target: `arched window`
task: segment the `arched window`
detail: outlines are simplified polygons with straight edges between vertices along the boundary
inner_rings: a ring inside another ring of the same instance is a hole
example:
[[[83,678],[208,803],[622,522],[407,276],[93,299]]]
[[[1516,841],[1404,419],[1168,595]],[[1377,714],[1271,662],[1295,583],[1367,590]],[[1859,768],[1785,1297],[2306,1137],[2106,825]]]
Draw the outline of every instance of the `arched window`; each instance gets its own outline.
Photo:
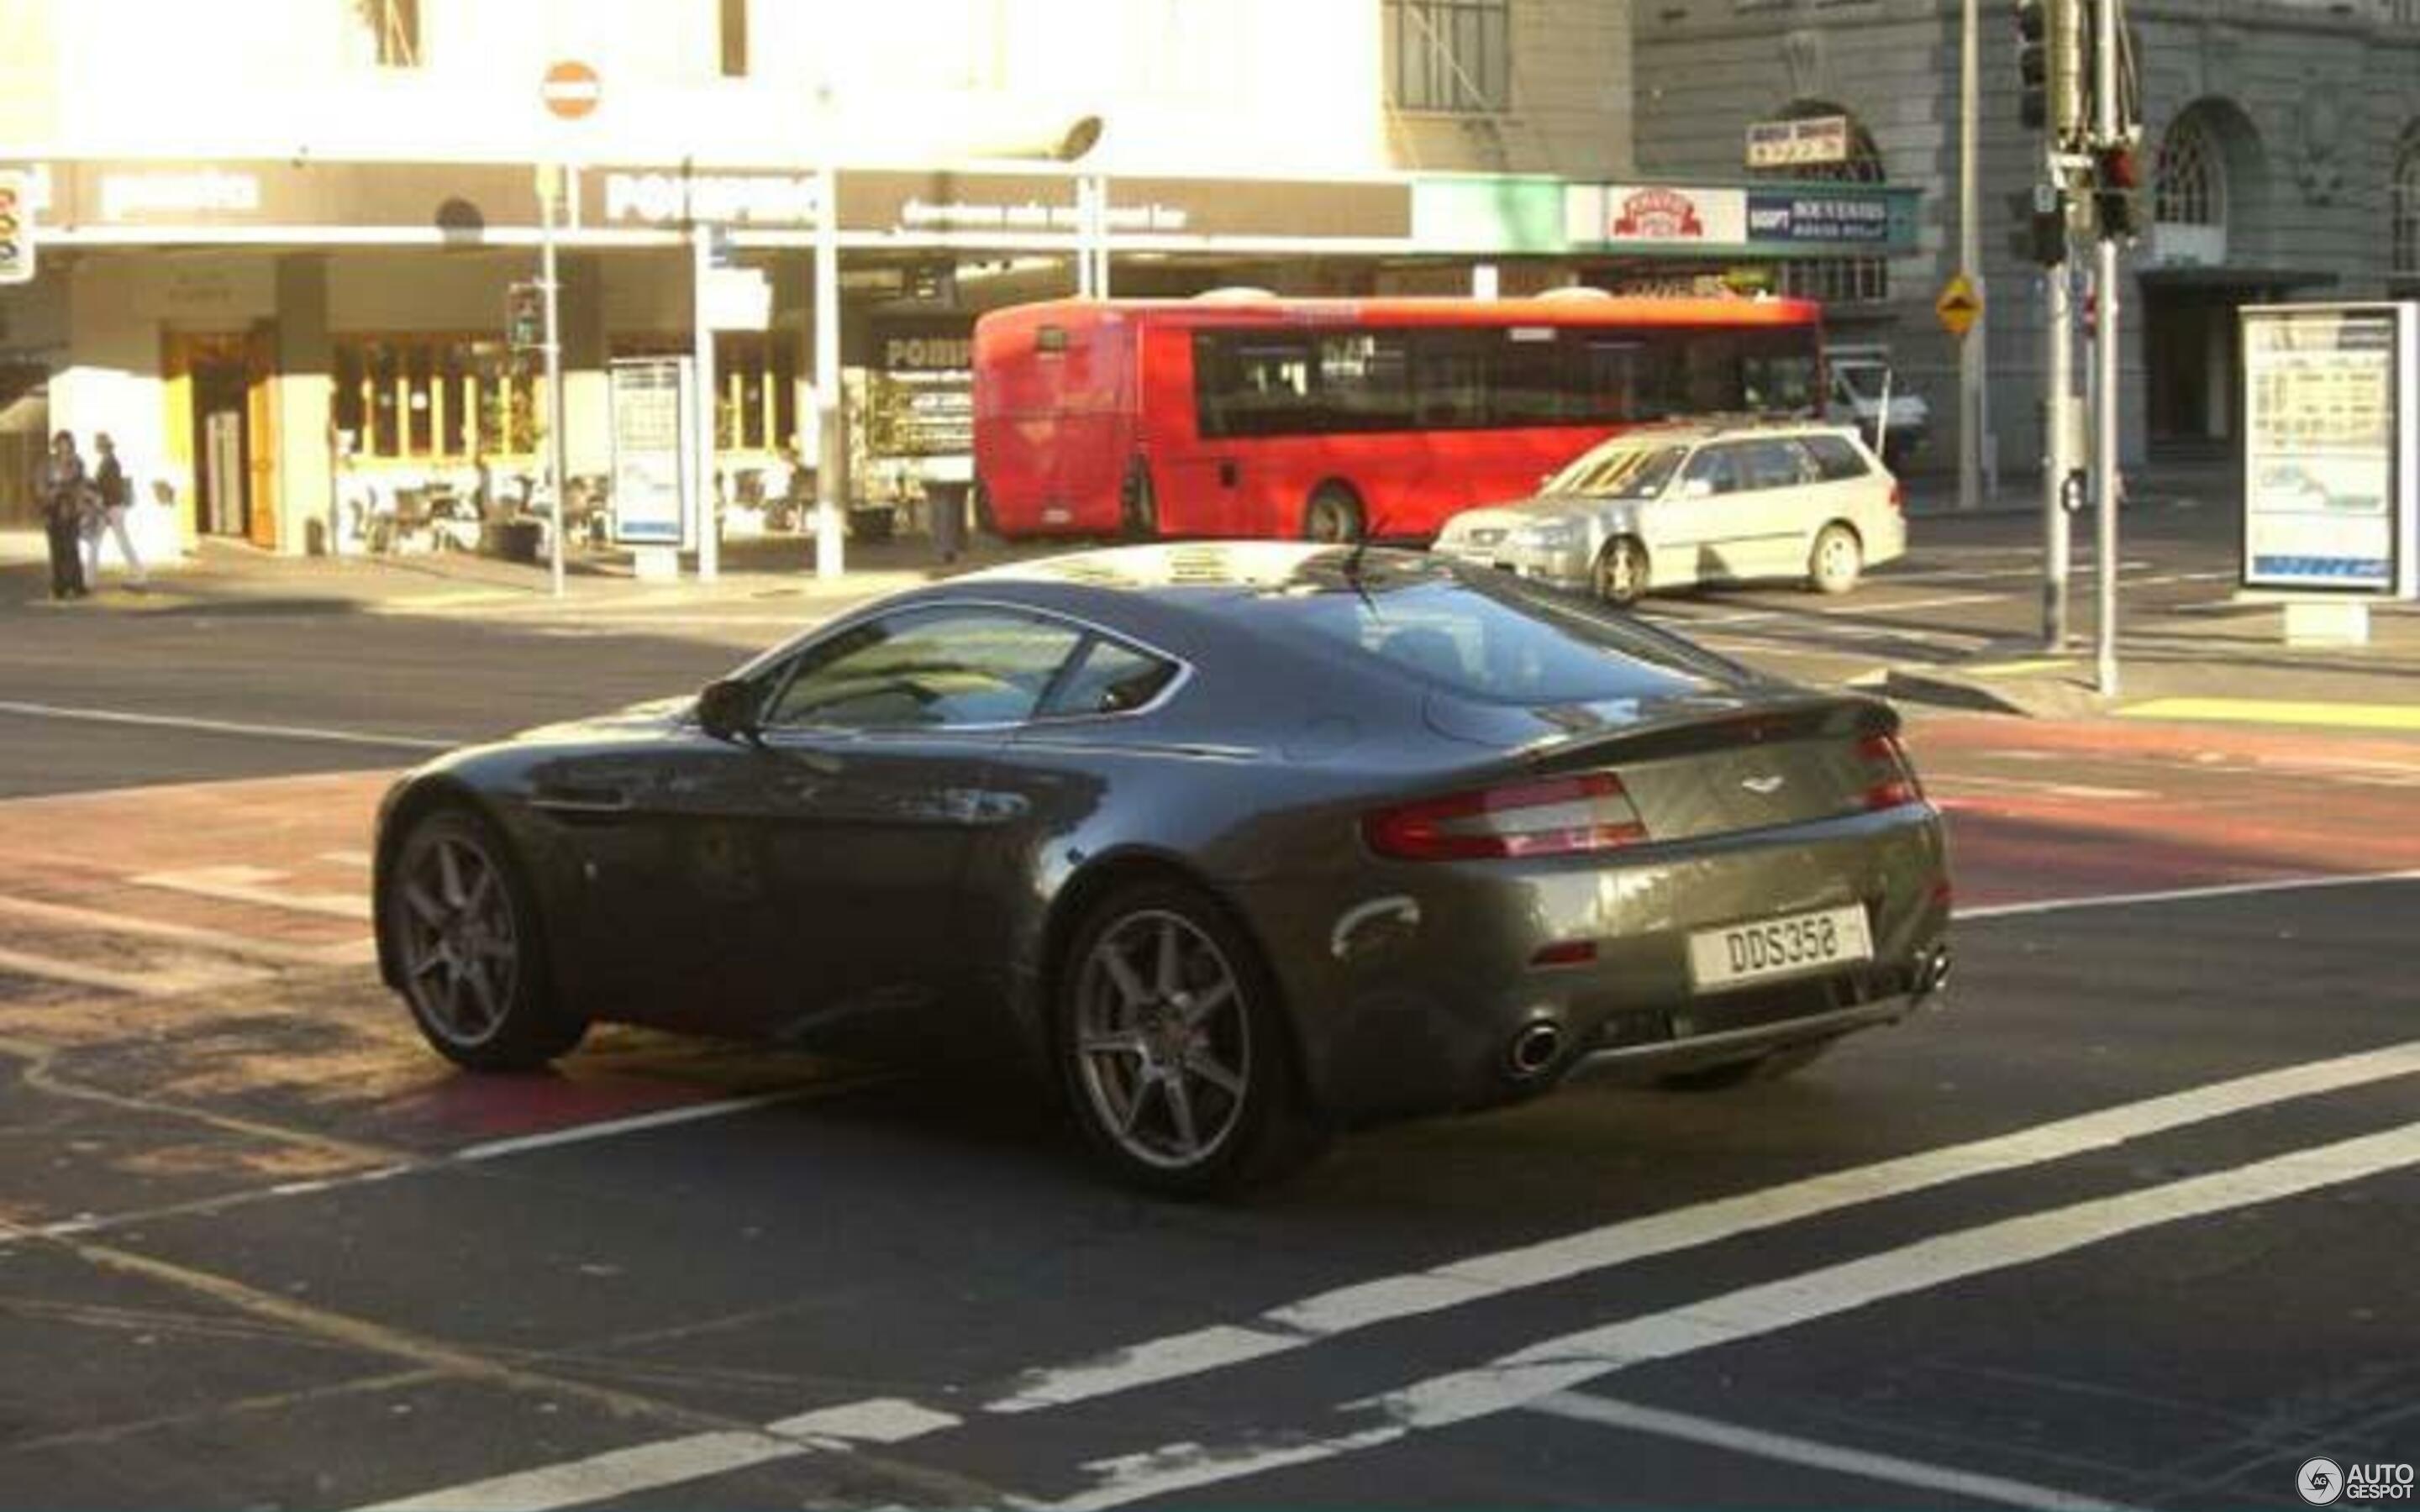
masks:
[[[2226,220],[2225,162],[2217,139],[2196,112],[2188,111],[2172,124],[2162,142],[2155,169],[2155,221],[2165,224],[2223,227]]]
[[[1879,256],[1795,259],[1779,264],[1779,293],[1833,303],[1877,303],[1889,299],[1888,259]],[[1876,184],[1887,181],[1884,162],[1871,135],[1855,116],[1827,103],[1801,100],[1783,111],[1781,119],[1846,115],[1849,122],[1847,155],[1843,162],[1756,171],[1757,177]]]
[[[2403,132],[2395,165],[2389,197],[2392,246],[2392,270],[2398,276],[2420,276],[2420,122],[2415,122]]]

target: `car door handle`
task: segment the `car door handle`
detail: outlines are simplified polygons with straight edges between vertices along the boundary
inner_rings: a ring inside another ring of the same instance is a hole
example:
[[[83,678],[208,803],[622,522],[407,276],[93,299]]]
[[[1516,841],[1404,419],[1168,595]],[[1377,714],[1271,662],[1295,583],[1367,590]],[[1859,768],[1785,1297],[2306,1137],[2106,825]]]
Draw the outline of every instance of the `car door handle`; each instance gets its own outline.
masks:
[[[1236,486],[1238,477],[1237,466],[1233,461],[1222,459],[1218,464],[1218,475],[1219,486],[1223,487],[1232,488]]]

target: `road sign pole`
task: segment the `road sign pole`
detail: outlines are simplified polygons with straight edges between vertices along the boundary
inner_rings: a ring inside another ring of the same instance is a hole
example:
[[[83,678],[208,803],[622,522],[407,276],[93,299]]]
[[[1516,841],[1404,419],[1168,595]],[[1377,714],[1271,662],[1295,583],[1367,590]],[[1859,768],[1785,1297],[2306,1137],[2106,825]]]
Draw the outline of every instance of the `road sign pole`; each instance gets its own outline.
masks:
[[[2072,347],[2071,297],[2069,264],[2063,261],[2045,270],[2048,309],[2046,316],[2043,492],[2044,575],[2042,593],[2042,637],[2045,648],[2055,652],[2064,649],[2068,634],[2071,541],[2068,510],[2069,481],[2078,460],[2071,454]]]
[[[2116,697],[2119,683],[2117,646],[2118,543],[2118,388],[2119,330],[2118,242],[2111,228],[2103,224],[2096,238],[2096,412],[2093,428],[2097,564],[2096,687],[2103,697]],[[2098,0],[2093,7],[2096,34],[2094,87],[2097,144],[2108,147],[2120,138],[2118,0]]]
[[[1979,187],[1978,176],[1978,0],[1963,0],[1962,14],[1960,103],[1959,276],[1971,290],[1980,290],[1979,218]],[[1964,332],[1960,343],[1959,507],[1965,511],[1978,507],[1980,498],[1985,397],[1985,338],[1980,330]]]
[[[561,164],[551,164],[541,169],[541,283],[543,293],[543,356],[548,401],[547,469],[550,498],[550,592],[558,598],[565,594],[565,492],[567,480],[566,393],[561,355],[558,255],[555,229],[557,207],[565,187]]]
[[[693,222],[690,228],[692,273],[692,360],[697,443],[697,578],[702,582],[715,581],[719,575],[719,490],[716,473],[718,433],[714,337],[708,313],[708,288],[713,266],[712,229],[704,223]]]
[[[837,176],[829,162],[817,169],[817,219],[814,248],[814,362],[818,445],[815,538],[816,576],[822,579],[838,579],[844,573],[845,529],[841,491],[847,455],[840,393],[841,368]]]

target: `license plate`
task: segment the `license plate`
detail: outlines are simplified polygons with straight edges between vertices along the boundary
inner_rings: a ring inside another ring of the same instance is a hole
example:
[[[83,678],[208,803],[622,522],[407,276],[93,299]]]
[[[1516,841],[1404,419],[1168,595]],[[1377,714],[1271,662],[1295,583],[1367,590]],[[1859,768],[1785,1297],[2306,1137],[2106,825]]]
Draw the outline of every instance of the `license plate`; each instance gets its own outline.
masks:
[[[1692,933],[1688,942],[1694,988],[1701,992],[1722,991],[1777,978],[1819,972],[1846,964],[1872,959],[1872,946],[1865,908],[1854,905],[1742,923]]]

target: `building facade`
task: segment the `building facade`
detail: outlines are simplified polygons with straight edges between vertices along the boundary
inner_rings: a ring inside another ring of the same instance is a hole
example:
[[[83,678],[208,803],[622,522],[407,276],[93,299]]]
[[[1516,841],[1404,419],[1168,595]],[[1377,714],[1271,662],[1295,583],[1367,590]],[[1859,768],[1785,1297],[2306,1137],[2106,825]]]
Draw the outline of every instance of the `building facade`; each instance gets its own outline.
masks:
[[[2226,455],[2241,412],[2234,312],[2243,304],[2289,298],[2366,299],[2420,291],[2420,5],[2412,0],[2129,0],[2141,54],[2145,235],[2122,260],[2120,432],[2127,459]],[[1957,414],[1958,344],[1936,320],[1933,301],[1959,267],[1960,12],[1956,0],[1662,0],[1636,9],[1632,47],[1640,80],[1634,136],[1643,172],[1702,177],[1735,162],[1746,123],[1792,116],[1844,115],[1870,151],[1857,172],[1872,181],[1925,186],[1918,245],[1839,293],[1828,324],[1889,345],[1900,371],[1942,415]],[[2017,38],[2008,5],[1986,3],[1980,38],[1978,177],[1991,462],[2005,472],[2031,470],[2040,454],[2045,275],[2020,245],[2033,185],[2043,177],[2039,137],[2019,123]]]
[[[966,432],[946,381],[982,309],[1076,292],[1090,257],[1116,294],[1181,296],[1234,284],[1318,296],[1600,285],[1771,285],[1776,269],[1914,250],[1915,189],[1849,185],[1792,205],[1787,183],[1641,183],[1633,157],[1630,11],[1606,0],[247,0],[239,8],[149,0],[0,0],[0,165],[31,175],[38,252],[32,282],[0,287],[0,525],[32,517],[24,477],[48,428],[113,432],[143,492],[163,485],[181,535],[238,537],[281,552],[346,548],[365,515],[415,489],[481,489],[538,471],[555,409],[507,315],[550,239],[559,246],[563,435],[574,476],[609,470],[613,363],[689,352],[709,320],[714,436],[728,481],[815,455],[812,249],[827,232],[839,246],[842,355],[862,423],[850,426],[854,455],[941,476]],[[698,238],[754,295],[709,302],[692,266]],[[889,377],[919,380],[906,424],[881,412]],[[561,63],[581,67],[551,100],[587,112],[558,115],[541,83]]]

